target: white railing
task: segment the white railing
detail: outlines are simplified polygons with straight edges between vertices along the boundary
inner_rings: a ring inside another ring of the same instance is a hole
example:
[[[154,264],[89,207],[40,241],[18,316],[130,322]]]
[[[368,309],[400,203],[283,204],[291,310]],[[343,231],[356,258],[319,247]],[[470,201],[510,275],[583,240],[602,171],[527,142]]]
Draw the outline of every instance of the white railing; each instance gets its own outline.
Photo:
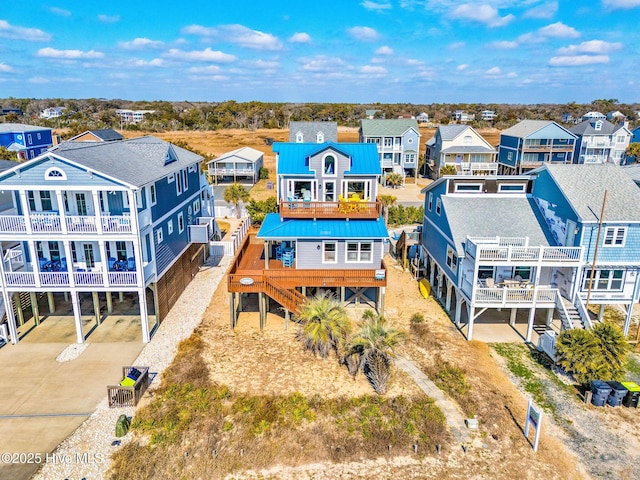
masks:
[[[150,262],[146,264],[145,264],[143,268],[144,268],[144,278],[145,282],[149,280],[152,276],[154,272],[154,262]]]
[[[70,284],[69,279],[69,274],[66,272],[45,272],[40,274],[40,281],[42,286],[67,286]]]
[[[255,170],[251,168],[210,168],[208,172],[211,175],[234,175],[232,174],[241,175],[253,175],[255,172]]]
[[[249,229],[251,223],[248,219],[244,219],[242,223],[238,226],[232,235],[230,240],[222,241],[213,241],[209,242],[210,248],[210,255],[215,256],[223,256],[228,255],[233,256],[242,243]]]
[[[491,247],[483,245],[478,245],[478,250],[476,258],[482,261],[500,261],[520,263],[541,261],[546,262],[581,262],[582,252],[582,247],[514,247],[510,246],[506,247]]]
[[[126,286],[133,286],[137,285],[137,276],[136,272],[109,272],[109,282],[111,285]]]
[[[32,272],[5,272],[5,277],[7,285],[16,286],[35,286],[35,274]]]
[[[474,303],[477,305],[483,305],[506,306],[520,304],[545,303],[555,303],[556,297],[560,295],[557,289],[549,288],[508,288],[478,288],[475,290]]]
[[[584,327],[590,330],[593,326],[590,315],[588,311],[579,294],[577,292],[574,296],[573,303],[582,321]]]
[[[74,281],[77,286],[100,286],[104,284],[104,278],[102,272],[74,272]]]
[[[2,215],[0,218],[0,232],[5,233],[15,233],[26,232],[26,224],[25,217],[20,215]]]
[[[563,297],[559,294],[556,299],[555,306],[556,309],[559,310],[561,319],[562,326],[565,330],[574,329],[573,323],[572,323],[568,312],[564,303]]]
[[[61,224],[59,215],[53,214],[35,213],[30,216],[32,231],[42,233],[54,233],[61,232]]]
[[[127,215],[122,215],[116,216],[106,215],[102,217],[103,232],[108,233],[131,233],[131,218]]]
[[[67,229],[69,232],[80,233],[86,232],[89,233],[93,233],[97,232],[96,217],[90,216],[67,216],[66,219]]]

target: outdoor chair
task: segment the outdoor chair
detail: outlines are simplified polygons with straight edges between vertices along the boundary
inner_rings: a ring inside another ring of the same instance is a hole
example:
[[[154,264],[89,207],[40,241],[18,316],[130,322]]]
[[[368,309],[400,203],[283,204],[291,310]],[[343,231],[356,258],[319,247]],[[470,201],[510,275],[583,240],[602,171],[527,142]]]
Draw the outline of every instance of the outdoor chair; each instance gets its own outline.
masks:
[[[116,260],[114,257],[109,257],[108,260],[108,267],[109,271],[113,271],[115,266]]]
[[[494,288],[495,286],[495,280],[491,277],[485,279],[485,286],[488,288]]]
[[[127,259],[126,270],[131,271],[135,271],[136,269],[135,259],[134,257],[130,257]]]
[[[282,254],[282,258],[283,266],[286,267],[293,267],[294,261],[294,256],[293,251],[289,251]]]

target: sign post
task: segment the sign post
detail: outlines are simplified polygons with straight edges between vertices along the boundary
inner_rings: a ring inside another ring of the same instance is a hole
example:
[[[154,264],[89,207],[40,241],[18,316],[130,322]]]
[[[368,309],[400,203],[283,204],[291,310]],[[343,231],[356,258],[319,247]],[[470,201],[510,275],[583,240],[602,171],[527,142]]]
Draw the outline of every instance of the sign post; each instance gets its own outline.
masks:
[[[530,398],[528,402],[528,407],[524,433],[526,438],[529,439],[529,429],[532,424],[535,429],[535,434],[534,438],[533,447],[534,452],[537,452],[538,447],[541,428],[542,413],[543,413],[542,409],[536,409],[531,398]]]

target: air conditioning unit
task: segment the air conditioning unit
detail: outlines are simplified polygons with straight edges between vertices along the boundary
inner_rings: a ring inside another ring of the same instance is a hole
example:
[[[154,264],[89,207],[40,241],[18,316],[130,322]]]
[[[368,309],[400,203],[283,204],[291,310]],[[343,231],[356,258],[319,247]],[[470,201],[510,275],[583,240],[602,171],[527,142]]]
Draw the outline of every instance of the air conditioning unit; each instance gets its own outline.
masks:
[[[543,335],[539,337],[537,350],[545,353],[549,358],[555,362],[557,361],[556,352],[556,347],[557,335],[555,331],[551,330],[546,330]]]

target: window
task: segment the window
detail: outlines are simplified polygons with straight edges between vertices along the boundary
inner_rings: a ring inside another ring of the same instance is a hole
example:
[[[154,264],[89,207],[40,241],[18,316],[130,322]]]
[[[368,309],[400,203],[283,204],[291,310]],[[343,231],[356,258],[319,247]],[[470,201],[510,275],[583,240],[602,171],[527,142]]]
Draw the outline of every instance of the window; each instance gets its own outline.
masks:
[[[29,146],[30,145],[32,144],[32,138],[31,134],[28,134],[27,137]]]
[[[167,223],[168,236],[169,234],[170,236],[173,232],[173,220],[169,220]]]
[[[593,277],[592,289],[595,290],[621,291],[624,283],[624,270],[595,270]],[[591,270],[587,270],[584,275],[583,284],[583,290],[588,290],[591,279]]]
[[[447,257],[446,262],[448,267],[455,273],[457,270],[457,266],[458,258],[456,253],[453,249],[452,247],[448,246],[447,249]]]
[[[441,199],[439,196],[436,201],[436,210],[435,210],[437,215],[440,215],[441,213]]]
[[[368,262],[372,261],[372,242],[346,242],[346,263]]]
[[[36,211],[36,207],[34,191],[28,191],[27,194],[28,201],[29,205],[30,211]]]
[[[393,138],[389,137],[384,137],[384,147],[392,147],[393,143]]]
[[[302,143],[304,140],[303,134],[300,132],[299,131],[296,135],[296,142],[298,143]]]
[[[337,261],[336,242],[323,242],[323,263],[336,263]]]
[[[431,192],[429,192],[428,197],[428,210],[430,211],[432,210],[433,200],[433,193]]]
[[[41,133],[37,133],[37,139],[40,140],[41,140]]]
[[[513,152],[508,152],[507,155],[507,160],[509,160],[509,161],[513,159]]]
[[[51,211],[53,210],[51,197],[51,193],[48,191],[40,191],[40,195],[42,210],[45,211]]]
[[[467,183],[457,183],[456,182],[454,191],[457,192],[481,192],[482,190],[482,184],[478,184],[474,183],[475,184]]]
[[[183,190],[185,193],[188,189],[188,174],[186,170],[182,172]]]
[[[606,227],[605,231],[604,242],[604,246],[625,246],[626,234],[627,230],[626,227]]]
[[[116,252],[117,260],[119,261],[123,261],[127,260],[127,255],[126,242],[122,241],[116,241]]]
[[[151,205],[155,205],[157,203],[156,190],[155,186],[156,185],[152,184],[149,189],[150,193],[150,199]]]
[[[49,254],[52,261],[61,259],[60,258],[60,254],[59,243],[56,241],[50,241],[48,242]]]
[[[478,279],[482,279],[481,280],[494,277],[494,268],[492,267],[484,266],[480,266],[478,269]]]
[[[465,135],[463,139],[463,144],[468,145],[472,144],[472,136],[470,135]]]
[[[519,266],[514,269],[514,272],[513,276],[514,278],[518,276],[519,276],[524,280],[531,280],[531,272],[532,268],[530,267]]]
[[[168,183],[173,183],[175,179],[175,175],[174,174],[170,174],[167,178]]]
[[[182,181],[181,176],[182,172],[181,171],[177,171],[175,175],[176,175],[176,185],[177,195],[180,195],[182,192]]]
[[[194,165],[190,165],[188,168],[188,172],[191,173],[195,173],[196,171],[196,166]]]
[[[524,184],[499,184],[498,187],[498,192],[525,192],[525,189],[526,185]]]
[[[350,198],[356,194],[361,200],[368,200],[370,197],[370,187],[371,189],[370,181],[343,181],[343,194],[346,198]]]
[[[184,230],[184,215],[181,211],[178,215],[178,225],[179,233],[182,233]]]
[[[162,243],[163,239],[163,230],[161,226],[157,231],[156,229],[156,236],[157,242],[158,244]]]
[[[619,143],[623,143],[625,140],[625,136],[621,135],[620,135],[616,137],[616,142]]]
[[[200,201],[201,200],[197,199],[193,202],[193,210],[195,214],[199,213],[200,211]]]
[[[93,245],[91,244],[86,244],[86,242],[83,246],[84,253],[85,259],[85,263],[87,268],[91,268],[95,266],[95,262],[93,249]]]
[[[602,121],[596,121],[594,127],[594,128],[596,131],[600,131],[602,129],[602,125],[603,125]]]
[[[323,143],[324,141],[324,134],[321,132],[320,131],[317,135],[316,139],[317,143]]]
[[[405,163],[414,163],[415,161],[415,154],[406,154],[405,157]]]
[[[52,168],[47,169],[45,173],[45,180],[65,180],[67,179],[66,175],[63,171],[58,168],[56,168],[52,167]]]
[[[332,155],[328,155],[324,157],[324,174],[327,175],[335,175],[336,173],[335,157]]]

